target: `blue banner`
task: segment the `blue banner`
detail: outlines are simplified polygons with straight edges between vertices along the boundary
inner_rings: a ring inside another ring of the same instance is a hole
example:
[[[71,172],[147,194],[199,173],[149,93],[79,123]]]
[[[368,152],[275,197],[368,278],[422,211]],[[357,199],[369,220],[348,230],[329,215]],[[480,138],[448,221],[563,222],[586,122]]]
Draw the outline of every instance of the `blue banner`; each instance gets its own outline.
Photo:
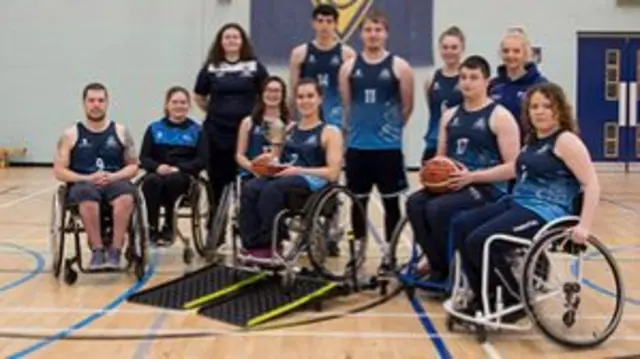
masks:
[[[387,16],[389,23],[389,35],[387,46],[389,50],[408,60],[413,67],[433,65],[433,0],[251,0],[251,37],[257,55],[264,64],[287,66],[292,48],[313,38],[313,31],[311,27],[311,14],[314,6],[320,3],[331,3],[339,10],[340,16],[337,32],[341,39],[360,51],[362,47],[359,32],[359,27],[368,10],[375,8],[381,11]]]

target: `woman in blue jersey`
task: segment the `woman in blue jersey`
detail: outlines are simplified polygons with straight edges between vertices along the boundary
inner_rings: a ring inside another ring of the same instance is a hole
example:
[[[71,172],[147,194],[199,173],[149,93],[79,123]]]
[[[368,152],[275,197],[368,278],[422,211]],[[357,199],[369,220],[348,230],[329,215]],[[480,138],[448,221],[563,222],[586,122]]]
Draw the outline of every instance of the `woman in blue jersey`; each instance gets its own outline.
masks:
[[[563,90],[553,82],[538,85],[527,92],[523,105],[526,110],[522,118],[530,129],[526,136],[525,146],[511,170],[516,173],[516,182],[511,196],[502,201],[469,211],[454,220],[454,242],[461,255],[464,269],[476,299],[464,312],[471,313],[480,308],[480,299],[483,245],[492,234],[501,233],[531,239],[539,229],[547,223],[564,216],[575,214],[580,214],[580,222],[572,231],[573,240],[578,243],[584,243],[588,236],[599,199],[600,189],[595,169],[585,145],[577,135],[577,126]],[[508,285],[503,292],[505,307],[517,302],[518,285],[506,260],[506,255],[511,247],[508,243],[499,242],[492,244],[489,277],[489,289],[493,292],[500,278]],[[575,200],[583,192],[583,208],[574,208]],[[517,313],[506,320],[513,321],[521,317],[524,313]]]
[[[258,156],[267,153],[279,154],[287,125],[290,121],[290,116],[286,101],[287,97],[286,90],[286,84],[279,76],[270,76],[264,82],[261,89],[259,99],[251,115],[245,118],[240,125],[236,155],[236,160],[240,168],[240,174],[244,180],[255,175],[252,170],[251,161]]]
[[[249,180],[244,187],[241,196],[239,224],[244,251],[251,256],[261,258],[273,257],[271,242],[271,232],[277,214],[284,208],[287,193],[292,189],[308,190],[312,192],[319,190],[329,183],[338,180],[342,169],[343,139],[340,129],[323,121],[319,115],[322,102],[321,87],[315,80],[303,79],[297,84],[294,95],[301,118],[290,130],[285,141],[281,161],[289,165],[272,178],[259,177]]]
[[[507,31],[500,44],[500,53],[503,64],[497,68],[497,75],[491,82],[489,88],[489,93],[490,97],[507,108],[519,122],[522,127],[522,121],[520,121],[521,113],[522,101],[527,90],[534,85],[548,80],[541,74],[537,66],[532,60],[532,50],[526,33],[522,29],[514,28]],[[524,134],[525,130],[520,133]]]
[[[443,113],[449,108],[459,105],[462,101],[462,95],[459,89],[458,83],[459,75],[459,67],[462,60],[462,56],[465,46],[465,37],[461,30],[457,27],[453,26],[444,31],[440,36],[439,41],[439,49],[441,57],[444,63],[443,67],[436,70],[432,77],[425,82],[425,90],[429,112],[429,118],[428,128],[425,138],[425,148],[422,157],[423,162],[433,157],[437,150],[438,137],[440,120]]]

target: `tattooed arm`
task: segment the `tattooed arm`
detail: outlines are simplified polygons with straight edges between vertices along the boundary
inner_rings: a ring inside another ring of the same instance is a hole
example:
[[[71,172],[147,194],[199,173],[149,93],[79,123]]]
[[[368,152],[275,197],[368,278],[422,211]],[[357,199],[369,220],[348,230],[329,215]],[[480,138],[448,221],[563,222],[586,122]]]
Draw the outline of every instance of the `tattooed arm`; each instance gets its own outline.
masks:
[[[133,179],[136,175],[139,169],[139,164],[138,155],[135,147],[135,143],[129,131],[123,126],[117,123],[117,132],[120,139],[124,146],[124,158],[125,166],[118,171],[111,174],[110,182],[111,182],[123,179]]]
[[[58,140],[54,160],[53,172],[56,179],[61,182],[68,183],[72,183],[84,181],[93,181],[94,176],[81,175],[69,169],[70,165],[70,157],[71,151],[77,139],[77,132],[75,127],[72,127],[65,130]]]

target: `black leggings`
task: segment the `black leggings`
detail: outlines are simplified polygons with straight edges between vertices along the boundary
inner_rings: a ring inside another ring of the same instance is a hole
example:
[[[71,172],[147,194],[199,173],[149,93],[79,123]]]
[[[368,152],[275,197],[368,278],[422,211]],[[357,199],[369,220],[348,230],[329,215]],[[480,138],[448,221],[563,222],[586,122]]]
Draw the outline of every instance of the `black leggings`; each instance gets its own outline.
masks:
[[[393,232],[400,220],[401,214],[399,200],[399,196],[391,196],[389,197],[383,197],[382,200],[384,211],[384,219],[385,241],[390,242],[392,238]],[[354,234],[356,238],[363,238],[366,229],[367,223],[365,223],[367,208],[368,208],[369,196],[358,196],[358,201],[362,207],[365,213],[365,217],[360,215],[356,203],[352,204],[351,218]]]
[[[189,188],[190,179],[188,175],[184,173],[179,172],[166,175],[160,175],[156,173],[147,174],[143,183],[142,189],[145,199],[147,209],[148,221],[149,226],[154,229],[158,229],[159,221],[160,207],[163,206],[165,210],[165,221],[164,225],[171,228],[172,222],[174,205],[179,196],[187,192]]]
[[[532,238],[546,222],[533,212],[508,199],[496,202],[468,211],[454,219],[452,226],[455,230],[453,234],[455,247],[460,253],[464,270],[476,298],[481,298],[482,274],[483,270],[488,270],[488,279],[489,297],[493,296],[497,285],[502,281],[506,284],[503,298],[506,304],[518,303],[519,286],[506,257],[516,245],[502,241],[493,242],[490,248],[489,268],[483,268],[484,243],[493,235],[500,233],[525,238]]]

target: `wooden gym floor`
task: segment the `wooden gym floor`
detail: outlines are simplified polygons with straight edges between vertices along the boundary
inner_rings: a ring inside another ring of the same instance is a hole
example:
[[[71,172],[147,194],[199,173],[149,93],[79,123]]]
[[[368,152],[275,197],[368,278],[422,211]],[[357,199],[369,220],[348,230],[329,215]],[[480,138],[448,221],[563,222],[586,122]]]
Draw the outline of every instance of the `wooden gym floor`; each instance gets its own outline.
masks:
[[[332,300],[321,313],[305,312],[284,317],[279,323],[311,319],[337,313],[334,319],[280,329],[252,332],[239,332],[223,324],[188,313],[170,311],[126,303],[126,295],[184,274],[180,244],[156,253],[157,264],[141,284],[137,285],[131,275],[81,275],[73,288],[55,280],[51,274],[47,232],[52,194],[57,185],[49,168],[26,169],[13,168],[0,171],[0,336],[0,356],[5,357],[63,358],[71,357],[118,358],[282,358],[432,358],[443,357],[466,358],[498,357],[509,358],[560,357],[570,352],[552,343],[536,331],[521,333],[498,333],[490,336],[489,344],[480,347],[474,337],[461,333],[449,333],[445,327],[441,304],[421,297],[414,307],[404,293],[368,310],[354,314],[345,314],[350,310],[381,299],[376,292]],[[582,358],[595,358],[640,355],[640,282],[632,278],[640,269],[640,188],[640,175],[602,174],[603,197],[595,224],[595,234],[614,249],[625,279],[627,302],[623,319],[618,330],[610,340],[599,348],[578,353]],[[611,301],[604,292],[610,284],[599,282],[599,270],[590,270],[585,274],[602,287],[600,291],[591,290],[598,302],[589,304],[594,318],[598,317],[600,304]],[[375,201],[370,207],[373,221],[380,231],[380,203]],[[204,334],[194,338],[170,338],[195,332]],[[596,258],[592,262],[603,268],[602,261]]]

